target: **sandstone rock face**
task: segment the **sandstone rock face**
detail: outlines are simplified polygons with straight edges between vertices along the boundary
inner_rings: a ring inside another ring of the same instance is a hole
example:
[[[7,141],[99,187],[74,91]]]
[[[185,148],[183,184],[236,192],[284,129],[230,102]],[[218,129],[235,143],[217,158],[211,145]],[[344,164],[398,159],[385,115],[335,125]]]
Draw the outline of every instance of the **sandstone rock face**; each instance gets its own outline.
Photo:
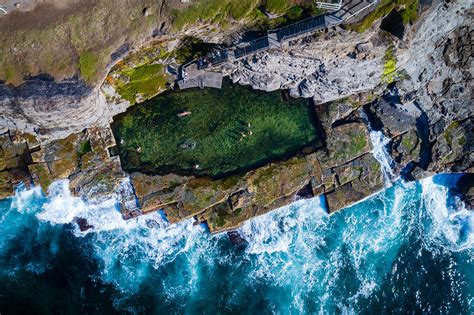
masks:
[[[324,138],[324,145],[312,153],[304,151],[289,159],[271,163],[251,171],[221,179],[187,177],[171,174],[164,176],[149,176],[138,173],[132,174],[132,181],[143,212],[162,209],[170,221],[174,222],[193,216],[200,222],[206,222],[211,232],[217,232],[238,227],[243,221],[287,204],[297,199],[312,197],[326,193],[330,213],[370,195],[383,188],[383,180],[379,165],[372,155],[368,129],[359,116],[359,111],[354,99],[347,99],[337,102],[316,106]]]
[[[70,179],[70,189],[76,194],[88,199],[96,198],[101,195],[109,195],[115,191],[119,183],[125,176],[118,159],[109,155],[108,148],[115,144],[111,130],[107,128],[100,128],[94,127],[81,132],[71,134],[63,139],[53,140],[46,144],[37,145],[38,141],[33,135],[7,132],[0,136],[0,191],[1,197],[6,197],[12,194],[15,186],[22,182],[28,187],[31,184],[41,186],[45,192],[53,181],[61,179]]]
[[[48,142],[52,140],[64,138],[73,133],[79,132],[88,127],[97,126],[108,127],[111,117],[105,98],[98,89],[91,89],[81,82],[74,80],[58,82],[37,78],[28,81],[17,87],[0,84],[0,126],[15,131],[32,134],[42,142]]]
[[[0,198],[11,195],[18,182],[39,184],[45,189],[56,179],[69,178],[73,193],[89,200],[116,193],[124,178],[129,178],[141,209],[121,207],[124,218],[162,209],[172,223],[192,216],[199,222],[207,222],[211,233],[236,228],[245,220],[282,206],[300,198],[308,198],[322,194],[326,196],[328,211],[333,212],[370,195],[385,187],[380,165],[374,157],[369,128],[379,130],[391,140],[388,149],[394,161],[395,170],[407,179],[418,179],[442,172],[473,172],[474,157],[472,75],[472,4],[466,1],[453,1],[435,5],[422,15],[417,23],[407,31],[403,40],[392,37],[375,26],[364,34],[349,33],[338,29],[294,42],[286,51],[274,50],[223,66],[223,71],[236,82],[264,90],[289,89],[292,96],[313,98],[319,126],[323,139],[320,147],[302,151],[285,160],[275,161],[257,169],[219,179],[169,174],[162,176],[150,176],[138,173],[128,174],[122,171],[119,159],[108,152],[116,144],[109,127],[110,116],[126,109],[127,104],[112,106],[103,101],[101,94],[76,82],[57,83],[45,81],[28,82],[17,88],[0,86]],[[387,49],[392,46],[398,61],[395,80],[389,84],[382,80]],[[467,200],[472,200],[472,190],[467,190]],[[89,228],[87,222],[82,222],[83,226]]]
[[[232,78],[233,82],[250,85],[254,88],[269,91],[280,89],[289,89],[292,97],[312,97],[317,104],[336,100],[351,95],[376,88],[380,81],[384,62],[383,57],[388,44],[380,40],[378,35],[372,31],[362,34],[343,32],[339,30],[331,30],[327,33],[320,33],[309,40],[305,39],[298,41],[284,51],[274,50],[235,62],[226,69],[226,73]]]
[[[422,177],[428,174],[443,172],[472,172],[474,144],[472,138],[473,123],[472,118],[474,107],[472,84],[472,64],[473,60],[472,45],[472,3],[464,1],[458,1],[447,4],[438,5],[426,18],[416,34],[412,44],[403,56],[403,67],[411,79],[402,81],[398,84],[401,98],[408,105],[414,104],[419,110],[416,125],[418,137],[420,144],[420,168],[417,173],[417,177]]]
[[[474,128],[472,118],[474,107],[472,91],[472,13],[472,5],[464,1],[435,5],[408,35],[407,43],[400,43],[398,57],[400,70],[406,74],[381,97],[367,106],[378,126],[387,135],[393,138],[391,154],[400,169],[410,163],[413,177],[417,179],[443,172],[471,172],[474,159],[473,152],[472,132]]]
[[[0,134],[0,198],[4,198],[13,194],[14,188],[17,185],[22,182],[29,188],[31,181],[28,170],[28,165],[31,161],[30,151],[26,142],[14,142],[12,137],[8,131]]]

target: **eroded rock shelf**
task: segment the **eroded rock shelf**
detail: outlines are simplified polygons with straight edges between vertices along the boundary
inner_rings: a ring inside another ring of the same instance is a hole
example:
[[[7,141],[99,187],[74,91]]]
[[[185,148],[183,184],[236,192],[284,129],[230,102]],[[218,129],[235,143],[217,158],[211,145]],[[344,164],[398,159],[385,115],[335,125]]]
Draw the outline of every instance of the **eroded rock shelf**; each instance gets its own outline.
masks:
[[[265,91],[286,90],[291,96],[312,98],[312,103],[300,98],[287,104],[280,91],[273,94],[258,93],[267,101],[252,107],[247,103],[257,101],[250,90],[238,97],[245,106],[229,103],[221,115],[223,125],[219,126],[219,117],[203,110],[219,106],[220,101],[209,101],[200,108],[169,102],[170,106],[151,103],[140,104],[117,118],[111,129],[112,116],[125,111],[129,103],[111,100],[98,89],[92,89],[73,81],[58,83],[37,78],[17,87],[0,85],[1,126],[0,133],[0,198],[11,196],[19,183],[40,185],[44,190],[55,180],[68,179],[73,193],[89,201],[117,192],[124,179],[128,177],[141,207],[130,209],[124,201],[120,204],[125,219],[162,209],[172,223],[193,216],[199,222],[207,222],[212,233],[235,228],[248,219],[300,199],[324,194],[330,213],[360,200],[383,188],[383,178],[379,164],[373,156],[368,127],[361,109],[369,115],[373,126],[391,140],[387,149],[394,161],[394,174],[417,180],[441,172],[473,172],[473,146],[472,47],[472,5],[460,0],[447,4],[435,4],[413,25],[407,25],[402,39],[391,35],[375,25],[362,35],[335,28],[317,36],[297,41],[284,51],[273,50],[223,66],[220,70],[235,82]],[[201,116],[192,128],[208,127],[215,130],[194,133],[183,122]],[[210,91],[187,91],[187,102],[207,95]],[[241,159],[232,165],[232,153],[239,150]],[[220,139],[207,138],[216,130],[223,133]],[[251,139],[262,139],[245,146],[239,144]],[[237,118],[233,120],[224,115],[233,111]],[[206,150],[194,155],[204,142]],[[161,143],[160,133],[166,135],[167,142]],[[168,130],[179,130],[174,139]],[[230,100],[224,88],[221,97]],[[265,148],[262,143],[279,145]],[[203,118],[216,121],[214,126]],[[253,111],[243,113],[246,106]],[[233,143],[225,143],[227,135]],[[163,130],[162,122],[170,124]],[[170,94],[157,96],[166,99]],[[228,145],[227,151],[218,149]],[[220,158],[222,163],[212,164]],[[472,191],[466,198],[472,199]]]

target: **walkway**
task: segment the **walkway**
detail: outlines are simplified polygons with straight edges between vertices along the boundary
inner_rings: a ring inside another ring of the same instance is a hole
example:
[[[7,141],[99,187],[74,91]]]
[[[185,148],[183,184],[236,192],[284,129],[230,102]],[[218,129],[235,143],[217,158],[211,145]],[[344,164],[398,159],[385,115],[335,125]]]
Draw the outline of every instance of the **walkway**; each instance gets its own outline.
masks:
[[[250,56],[259,52],[268,50],[273,48],[282,49],[287,42],[303,36],[307,36],[317,31],[342,24],[348,20],[358,15],[366,14],[374,9],[379,0],[348,0],[343,2],[343,5],[338,11],[308,18],[278,29],[267,31],[267,35],[249,42],[240,43],[230,48],[215,51],[204,57],[200,58],[182,66],[178,83],[180,89],[196,87],[215,87],[220,88],[222,84],[222,73],[219,77],[216,72],[206,71],[225,62],[231,62],[238,59]]]

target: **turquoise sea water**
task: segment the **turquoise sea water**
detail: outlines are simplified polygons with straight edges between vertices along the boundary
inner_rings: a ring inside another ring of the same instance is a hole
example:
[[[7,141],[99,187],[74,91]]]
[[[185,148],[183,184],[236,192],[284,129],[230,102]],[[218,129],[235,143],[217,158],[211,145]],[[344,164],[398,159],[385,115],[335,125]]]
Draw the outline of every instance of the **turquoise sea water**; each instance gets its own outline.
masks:
[[[69,195],[66,181],[54,182],[47,199],[38,188],[28,191],[19,189],[14,198],[0,201],[0,313],[98,313],[121,312],[142,313],[274,313],[279,314],[322,313],[375,313],[388,312],[473,314],[474,310],[474,216],[449,188],[459,175],[442,175],[419,182],[397,182],[382,192],[338,213],[328,215],[318,199],[300,200],[291,205],[246,222],[239,231],[247,244],[233,245],[226,234],[211,236],[200,226],[193,226],[192,219],[170,226],[159,212],[124,222],[116,209],[117,196],[86,202]],[[94,229],[81,233],[73,221],[75,217],[85,217]]]

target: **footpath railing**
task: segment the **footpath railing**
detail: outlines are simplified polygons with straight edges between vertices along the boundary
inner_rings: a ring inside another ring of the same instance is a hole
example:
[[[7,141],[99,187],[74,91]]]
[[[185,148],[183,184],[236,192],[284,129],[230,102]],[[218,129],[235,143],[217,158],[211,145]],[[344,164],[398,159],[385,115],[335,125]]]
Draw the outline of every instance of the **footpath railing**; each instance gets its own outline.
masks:
[[[250,42],[241,44],[242,45],[241,47],[237,46],[234,51],[234,55],[235,59],[236,59],[265,50],[269,49],[269,41],[268,36],[264,36],[264,37],[259,38]]]
[[[346,22],[353,18],[355,16],[363,17],[369,13],[370,13],[373,8],[381,1],[379,0],[374,0],[366,6],[357,11],[353,13],[349,16],[344,19],[344,22]]]
[[[366,14],[375,7],[380,0],[374,0],[371,2],[367,2],[366,6],[344,18],[338,18],[337,13],[342,11],[334,12],[311,17],[277,29],[267,31],[267,35],[249,42],[241,43],[232,47],[225,49],[216,50],[210,53],[206,56],[192,61],[182,66],[180,74],[181,79],[186,80],[186,69],[196,64],[197,70],[204,70],[228,61],[232,61],[238,59],[254,54],[258,52],[267,50],[274,46],[281,47],[284,42],[299,36],[317,31],[326,28],[335,26],[346,22],[357,15]],[[340,6],[342,1],[327,4]]]
[[[319,29],[322,29],[326,27],[325,18],[325,14],[316,16],[305,19],[295,23],[269,32],[276,32],[278,41],[281,42],[287,39],[292,38],[298,36],[302,34],[309,33]]]
[[[270,47],[269,36],[276,34],[276,38],[280,46],[285,41],[303,34],[313,32],[319,29],[323,29],[327,26],[325,21],[325,14],[312,17],[302,20],[281,28],[267,31],[267,35],[249,42],[241,43],[235,46],[226,49],[216,50],[201,58],[193,60],[182,66],[182,71],[186,71],[187,68],[195,64],[196,64],[198,70],[203,70],[212,66],[218,65],[224,62],[242,58],[246,56],[254,54],[258,52],[268,50]],[[186,77],[183,73],[182,78]]]
[[[339,10],[342,6],[342,0],[334,0],[332,1],[320,1],[316,2],[318,8],[334,11],[335,11]]]

